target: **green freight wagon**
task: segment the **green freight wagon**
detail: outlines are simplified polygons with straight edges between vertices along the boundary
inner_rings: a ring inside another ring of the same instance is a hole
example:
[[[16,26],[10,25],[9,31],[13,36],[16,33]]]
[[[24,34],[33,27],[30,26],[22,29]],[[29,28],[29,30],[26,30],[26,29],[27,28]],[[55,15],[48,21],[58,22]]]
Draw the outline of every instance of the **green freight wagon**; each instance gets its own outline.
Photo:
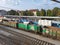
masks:
[[[8,26],[9,24],[9,22],[7,21],[3,21],[3,24]]]
[[[57,31],[56,30],[52,30],[52,36],[55,40],[57,37]]]
[[[57,32],[56,34],[56,30],[53,30],[48,28],[44,28],[43,31],[43,35],[48,37],[55,38],[56,38]]]
[[[57,39],[60,40],[60,31],[57,31]]]
[[[49,29],[45,28],[43,28],[43,32],[42,32],[44,36],[50,37],[49,36]]]
[[[50,29],[49,32],[49,36],[52,38],[57,39],[58,38],[59,40],[60,36],[60,32],[58,30],[54,30]]]
[[[18,22],[10,22],[10,26],[12,27],[16,27],[16,23]]]
[[[31,31],[39,32],[38,31],[38,26],[36,25],[28,25],[27,29]]]
[[[23,29],[27,30],[27,24],[19,23],[18,22],[18,27],[19,29]]]
[[[53,30],[51,29],[49,29],[49,37],[51,37],[52,39],[53,34]]]
[[[42,26],[38,26],[38,33],[42,34],[43,30],[43,27]]]
[[[45,37],[46,33],[46,29],[44,27],[42,33]]]
[[[6,21],[1,22],[5,25],[6,25]]]
[[[60,39],[60,32],[58,30],[54,30],[47,28],[43,28],[43,32],[42,32],[44,36],[45,36],[56,39]]]
[[[10,22],[7,22],[9,27],[10,26],[11,26]]]

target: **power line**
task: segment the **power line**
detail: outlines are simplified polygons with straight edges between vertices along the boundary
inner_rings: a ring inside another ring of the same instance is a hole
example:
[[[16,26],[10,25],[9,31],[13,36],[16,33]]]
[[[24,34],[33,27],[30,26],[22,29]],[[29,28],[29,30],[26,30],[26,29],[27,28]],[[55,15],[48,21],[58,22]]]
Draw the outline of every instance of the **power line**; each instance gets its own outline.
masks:
[[[56,0],[51,0],[58,3],[60,3],[60,1]]]

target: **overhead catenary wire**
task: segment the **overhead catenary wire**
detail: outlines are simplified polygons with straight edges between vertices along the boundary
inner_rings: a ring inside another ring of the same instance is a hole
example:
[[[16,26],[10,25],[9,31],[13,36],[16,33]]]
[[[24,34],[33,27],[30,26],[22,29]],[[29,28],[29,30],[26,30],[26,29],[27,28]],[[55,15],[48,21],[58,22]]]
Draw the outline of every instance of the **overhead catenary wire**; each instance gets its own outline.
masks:
[[[60,3],[60,1],[58,0],[51,0],[58,3]]]

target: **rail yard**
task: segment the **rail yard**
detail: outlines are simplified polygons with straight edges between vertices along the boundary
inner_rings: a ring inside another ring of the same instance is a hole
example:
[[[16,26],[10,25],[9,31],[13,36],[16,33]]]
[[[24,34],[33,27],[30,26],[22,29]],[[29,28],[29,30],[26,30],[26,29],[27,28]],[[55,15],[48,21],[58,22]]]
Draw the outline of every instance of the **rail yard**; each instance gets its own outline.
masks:
[[[18,18],[5,18],[1,20],[0,25],[0,44],[3,45],[60,45],[59,41],[60,43],[60,22],[58,21],[47,19],[46,18],[42,19],[40,18],[36,20],[35,18],[35,20],[31,18],[27,18],[23,17],[23,19],[21,16],[20,18],[16,19]],[[38,21],[37,22],[37,20],[38,20]]]

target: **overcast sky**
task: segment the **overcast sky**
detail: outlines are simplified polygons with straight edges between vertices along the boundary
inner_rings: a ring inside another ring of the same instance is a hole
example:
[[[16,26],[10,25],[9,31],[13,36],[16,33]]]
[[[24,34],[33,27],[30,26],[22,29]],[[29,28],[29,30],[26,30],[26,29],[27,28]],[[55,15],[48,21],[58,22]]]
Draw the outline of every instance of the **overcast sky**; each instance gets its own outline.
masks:
[[[53,9],[55,7],[59,7],[60,9],[60,4],[52,1],[50,0],[0,0],[0,9],[10,10],[8,9],[10,8],[20,10],[33,9],[39,9],[40,11],[41,8],[46,9]],[[9,8],[6,8],[7,7]],[[60,1],[60,0],[59,0],[59,1]]]

